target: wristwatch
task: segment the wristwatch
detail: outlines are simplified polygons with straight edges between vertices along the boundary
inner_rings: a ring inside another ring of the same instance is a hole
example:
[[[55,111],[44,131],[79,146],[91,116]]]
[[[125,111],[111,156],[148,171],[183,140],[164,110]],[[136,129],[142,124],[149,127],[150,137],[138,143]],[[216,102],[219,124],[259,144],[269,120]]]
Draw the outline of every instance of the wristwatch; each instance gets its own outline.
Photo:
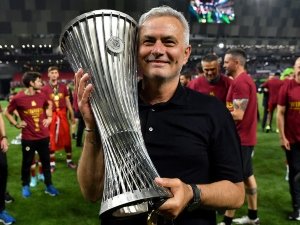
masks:
[[[189,203],[188,206],[188,211],[192,211],[199,207],[201,203],[201,192],[200,188],[198,188],[196,184],[189,184],[192,188],[193,193],[193,197]]]

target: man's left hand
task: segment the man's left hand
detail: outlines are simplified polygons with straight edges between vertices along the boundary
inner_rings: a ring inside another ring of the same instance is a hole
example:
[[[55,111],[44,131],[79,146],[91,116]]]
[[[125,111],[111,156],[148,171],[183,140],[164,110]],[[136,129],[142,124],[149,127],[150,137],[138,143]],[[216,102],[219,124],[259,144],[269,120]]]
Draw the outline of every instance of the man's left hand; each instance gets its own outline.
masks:
[[[183,182],[179,179],[175,178],[176,179],[164,178],[155,178],[155,182],[160,186],[170,189],[170,190],[173,195],[173,197],[169,198],[163,205],[159,207],[159,214],[160,214],[173,219],[177,217],[186,207],[193,197],[193,192],[191,186]]]

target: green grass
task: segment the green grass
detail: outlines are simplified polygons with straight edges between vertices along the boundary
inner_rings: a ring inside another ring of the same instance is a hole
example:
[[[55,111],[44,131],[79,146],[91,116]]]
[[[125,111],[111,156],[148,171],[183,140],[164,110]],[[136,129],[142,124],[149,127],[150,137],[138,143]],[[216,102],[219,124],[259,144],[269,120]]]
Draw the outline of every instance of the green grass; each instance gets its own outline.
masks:
[[[34,188],[32,188],[32,196],[27,199],[22,198],[21,193],[20,167],[21,165],[21,152],[20,145],[10,145],[8,154],[9,172],[8,189],[16,200],[15,202],[7,205],[7,209],[17,220],[17,224],[22,225],[94,225],[99,224],[98,217],[99,203],[91,203],[84,200],[80,192],[75,172],[65,166],[65,155],[63,151],[57,153],[57,169],[53,175],[53,181],[55,185],[59,190],[61,194],[57,197],[51,197],[44,194],[44,184],[40,183]],[[284,153],[279,146],[278,134],[274,133],[263,133],[258,124],[258,143],[255,148],[254,165],[254,170],[258,185],[258,198],[259,216],[261,220],[261,224],[278,225],[283,225],[292,224],[286,218],[288,213],[291,209],[291,202],[288,188],[288,184],[285,180],[285,157]],[[11,141],[20,131],[12,127],[6,122],[7,134]],[[81,149],[73,146],[73,157],[75,162],[78,161]],[[237,211],[235,216],[241,216],[247,213],[247,204]],[[219,215],[218,220],[223,219]],[[1,106],[7,105],[2,102]]]

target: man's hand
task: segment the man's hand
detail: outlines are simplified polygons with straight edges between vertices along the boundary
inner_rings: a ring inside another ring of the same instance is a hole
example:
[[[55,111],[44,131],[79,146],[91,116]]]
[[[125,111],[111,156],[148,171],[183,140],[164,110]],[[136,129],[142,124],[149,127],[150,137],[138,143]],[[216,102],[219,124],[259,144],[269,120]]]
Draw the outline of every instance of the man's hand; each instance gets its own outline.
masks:
[[[177,217],[186,207],[193,197],[193,192],[191,186],[182,182],[180,179],[174,178],[176,179],[162,178],[155,178],[155,182],[160,186],[162,186],[166,188],[169,188],[171,192],[173,195],[173,197],[169,198],[163,205],[159,207],[159,214],[161,214],[165,216],[173,219]]]
[[[7,138],[2,138],[0,142],[0,150],[3,152],[7,152],[8,148],[8,142]]]
[[[45,127],[49,127],[50,123],[51,125],[52,117],[49,117],[43,120],[43,126]]]
[[[92,84],[88,84],[89,78],[89,76],[86,72],[85,75],[83,71],[84,70],[80,69],[75,74],[75,82],[74,80],[75,86],[75,93],[77,94],[78,98],[77,97],[78,105],[79,109],[85,122],[86,127],[89,129],[95,129],[96,124],[94,116],[93,116],[89,100],[89,98],[93,88]]]
[[[290,151],[290,144],[288,140],[284,137],[281,137],[280,139],[280,143],[282,147],[282,149],[283,147],[285,151],[286,150]]]
[[[18,129],[21,129],[26,127],[27,125],[28,124],[24,121],[20,121],[20,123],[18,123],[14,126]]]

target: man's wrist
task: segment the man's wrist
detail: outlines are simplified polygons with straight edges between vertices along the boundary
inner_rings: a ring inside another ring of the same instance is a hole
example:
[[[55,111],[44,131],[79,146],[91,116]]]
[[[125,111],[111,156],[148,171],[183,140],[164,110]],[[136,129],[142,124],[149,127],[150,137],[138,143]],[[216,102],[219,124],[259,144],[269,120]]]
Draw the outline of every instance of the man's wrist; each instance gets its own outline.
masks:
[[[86,126],[85,131],[88,132],[94,132],[95,130],[96,129],[88,128]]]
[[[1,138],[1,142],[3,139],[7,139],[9,138],[5,135],[4,134]]]
[[[193,196],[191,200],[188,205],[188,210],[191,211],[192,211],[200,206],[201,202],[201,191],[196,184],[187,184],[191,186],[193,192]]]

